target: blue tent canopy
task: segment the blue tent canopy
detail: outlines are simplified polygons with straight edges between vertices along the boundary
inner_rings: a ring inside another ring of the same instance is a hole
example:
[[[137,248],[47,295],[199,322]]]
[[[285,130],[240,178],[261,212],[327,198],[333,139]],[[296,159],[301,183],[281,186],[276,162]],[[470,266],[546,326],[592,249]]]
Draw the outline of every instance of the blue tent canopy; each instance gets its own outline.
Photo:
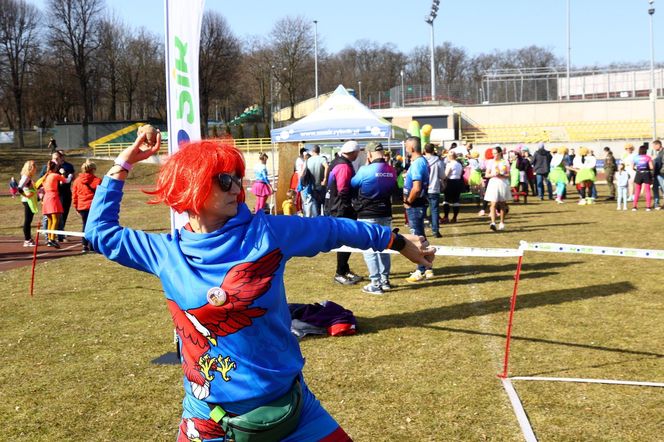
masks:
[[[343,85],[339,85],[332,95],[316,110],[304,118],[288,126],[271,130],[272,141],[276,143],[285,142],[304,142],[327,141],[346,139],[362,140],[375,139],[392,139],[403,140],[407,136],[404,130],[379,117],[350,94]]]

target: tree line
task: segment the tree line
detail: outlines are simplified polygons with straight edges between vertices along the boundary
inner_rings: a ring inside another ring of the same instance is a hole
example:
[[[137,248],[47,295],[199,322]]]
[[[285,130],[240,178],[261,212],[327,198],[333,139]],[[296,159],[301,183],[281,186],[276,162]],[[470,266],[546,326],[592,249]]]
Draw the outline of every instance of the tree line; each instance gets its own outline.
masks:
[[[90,121],[109,120],[166,119],[166,107],[163,38],[144,28],[133,29],[111,13],[103,0],[48,0],[44,12],[25,0],[0,0],[0,125],[17,131],[17,146],[23,147],[23,129],[36,126],[49,127],[55,122],[82,122],[85,128]],[[243,41],[236,36],[222,14],[206,10],[201,33],[199,77],[201,123],[206,134],[208,119],[228,121],[247,107],[256,104],[262,109],[262,121],[268,123],[272,107],[293,106],[298,102],[314,96],[314,49],[313,22],[301,16],[283,18],[276,21],[270,33]],[[360,40],[335,53],[326,52],[323,41],[318,44],[319,88],[320,93],[333,91],[340,84],[356,88],[361,81],[363,101],[378,101],[379,96],[387,98],[388,90],[400,84],[402,76],[405,84],[428,84],[430,80],[429,48],[424,44],[407,53],[398,50],[394,44]],[[482,98],[479,92],[485,72],[492,69],[546,67],[562,66],[562,62],[547,48],[530,46],[520,49],[473,55],[449,42],[435,47],[436,81],[439,94],[452,100],[476,102]]]

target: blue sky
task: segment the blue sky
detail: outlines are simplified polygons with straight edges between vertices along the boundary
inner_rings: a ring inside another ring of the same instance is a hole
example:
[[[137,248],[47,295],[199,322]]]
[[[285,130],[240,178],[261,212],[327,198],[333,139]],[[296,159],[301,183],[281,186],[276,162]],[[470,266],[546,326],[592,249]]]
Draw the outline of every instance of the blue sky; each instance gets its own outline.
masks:
[[[233,2],[225,0],[206,0],[206,9],[215,9],[225,16],[237,36],[243,38],[258,35],[267,35],[278,18],[300,15],[311,20],[318,20],[319,43],[330,52],[336,52],[360,39],[368,39],[383,43],[392,43],[405,53],[419,45],[429,45],[430,28],[423,20],[430,10],[431,0],[334,0],[256,0],[245,2]],[[500,50],[515,49],[534,44],[548,48],[565,61],[567,52],[567,0],[441,0],[439,15],[435,22],[435,39],[437,44],[447,41],[464,48],[472,55]],[[571,0],[572,48],[572,66],[579,66],[617,62],[650,62],[650,32],[647,0]],[[163,36],[163,0],[106,0],[107,7],[132,27],[144,26]],[[656,0],[655,29],[655,61],[664,63],[664,0]],[[46,0],[29,0],[42,9]]]

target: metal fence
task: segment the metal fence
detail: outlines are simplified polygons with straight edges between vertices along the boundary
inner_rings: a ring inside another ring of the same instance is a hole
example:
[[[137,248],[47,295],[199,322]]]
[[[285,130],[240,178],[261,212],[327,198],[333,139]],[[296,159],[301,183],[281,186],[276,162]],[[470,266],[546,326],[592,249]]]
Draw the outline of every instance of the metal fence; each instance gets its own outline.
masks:
[[[544,68],[498,69],[485,72],[482,81],[482,85],[479,92],[481,102],[486,104],[530,102],[537,101],[612,99],[649,97],[651,86],[650,82],[651,74],[650,70],[644,69],[637,70],[617,69],[577,70],[571,71],[568,82],[566,70],[553,67]],[[664,96],[664,68],[657,68],[654,73],[656,95],[660,97]]]

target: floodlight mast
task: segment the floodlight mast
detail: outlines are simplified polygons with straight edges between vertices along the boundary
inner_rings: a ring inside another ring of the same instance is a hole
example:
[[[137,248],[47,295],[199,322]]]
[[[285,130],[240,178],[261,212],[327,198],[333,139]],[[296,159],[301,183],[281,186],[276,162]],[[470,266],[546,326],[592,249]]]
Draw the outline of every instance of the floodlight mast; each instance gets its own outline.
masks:
[[[649,6],[648,13],[650,17],[650,47],[651,51],[650,70],[650,86],[651,90],[650,95],[650,99],[652,103],[652,134],[653,140],[657,139],[657,128],[656,111],[657,89],[655,85],[654,64],[655,53],[654,48],[654,15],[655,11],[654,4],[654,0],[649,0]]]
[[[431,101],[436,101],[436,95],[435,72],[435,61],[434,32],[434,27],[433,25],[439,9],[440,0],[432,0],[431,10],[429,15],[425,17],[425,22],[431,26],[430,35],[430,42],[431,82]]]

